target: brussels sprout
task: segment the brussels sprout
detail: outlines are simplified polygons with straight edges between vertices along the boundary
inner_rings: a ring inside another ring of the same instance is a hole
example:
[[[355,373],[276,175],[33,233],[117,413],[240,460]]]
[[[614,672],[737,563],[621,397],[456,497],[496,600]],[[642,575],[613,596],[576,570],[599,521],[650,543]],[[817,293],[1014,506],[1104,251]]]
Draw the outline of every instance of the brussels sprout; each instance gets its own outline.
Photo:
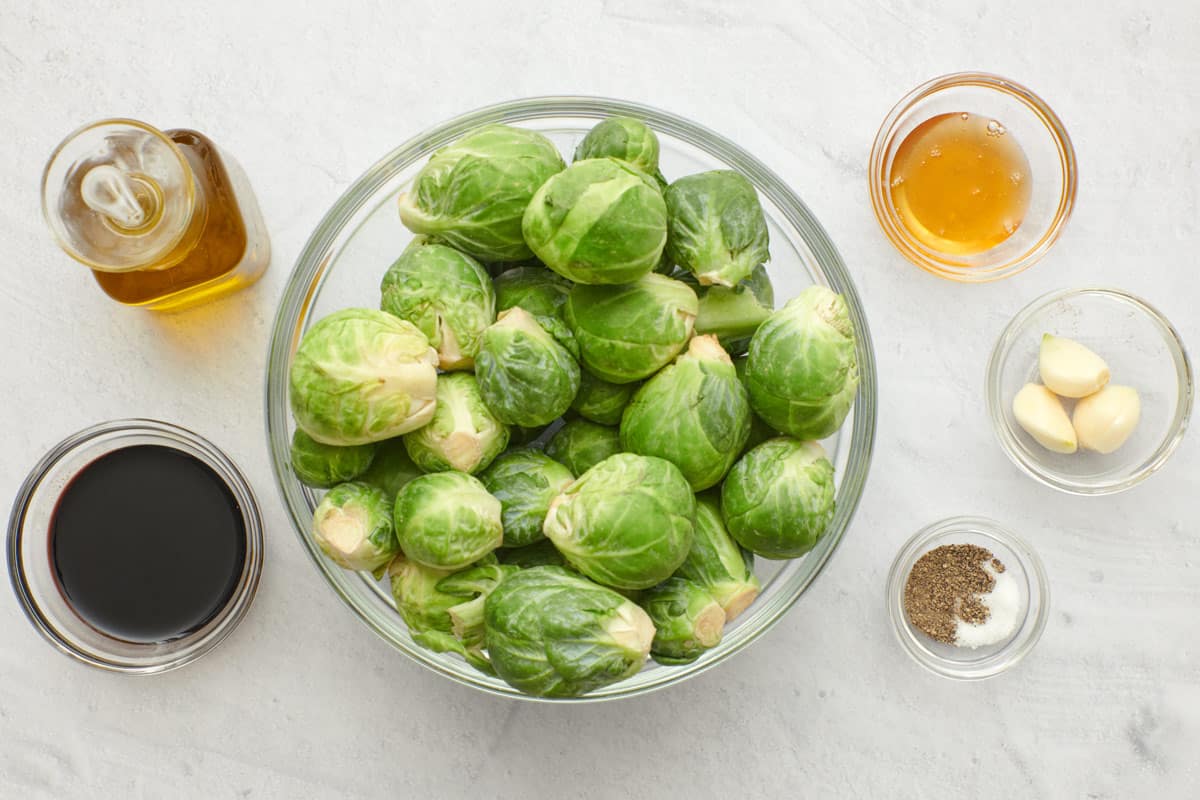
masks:
[[[592,467],[610,456],[622,451],[618,431],[615,427],[605,426],[583,419],[573,419],[565,423],[550,439],[546,445],[546,454],[551,458],[566,466],[574,475],[581,475]]]
[[[604,120],[593,127],[581,141],[574,152],[574,161],[610,157],[627,162],[649,175],[657,173],[660,147],[657,136],[646,124],[634,118],[618,116]]]
[[[767,225],[755,188],[742,174],[733,171],[719,170],[687,176],[672,183],[665,192],[669,221],[669,253],[674,262],[695,274],[700,283],[733,287],[749,276],[755,267],[769,260]]]
[[[779,432],[773,429],[752,409],[750,415],[750,431],[746,443],[742,449],[742,453],[746,452],[767,440],[779,436]],[[745,387],[745,372],[747,357],[743,355],[732,359],[739,379]]]
[[[578,285],[573,288],[566,304],[566,319],[579,345],[582,363],[593,375],[618,384],[630,383],[649,377],[675,358],[691,336],[698,307],[696,295],[686,284],[657,274],[650,274],[631,284],[609,287]]]
[[[738,378],[732,362],[714,336],[699,336],[692,339],[686,352],[643,385],[624,412],[620,428],[620,442],[623,450],[666,459],[677,466],[695,491],[706,489],[722,479],[742,450],[750,429],[750,408],[746,390]]]
[[[289,402],[298,426],[319,443],[344,446],[366,444],[397,436],[426,424],[434,413],[437,354],[420,331],[410,323],[379,310],[350,308],[335,312],[319,321],[305,334],[293,358],[289,378]]]
[[[316,441],[301,429],[295,429],[290,450],[290,462],[293,470],[299,480],[309,486],[324,488],[355,479],[369,468],[376,454],[376,446],[372,444],[348,446],[327,445]]]
[[[697,283],[694,287],[699,298],[698,311],[694,327],[697,334],[716,334],[723,347],[732,355],[745,353],[749,346],[750,338],[760,325],[771,315],[774,305],[774,290],[765,268],[760,265],[754,268],[749,277],[733,288],[716,285],[704,287]],[[676,274],[676,278],[690,284],[696,279],[689,272]]]
[[[454,570],[464,568],[496,549],[502,542],[501,502],[490,495],[479,480],[462,472],[448,471],[423,475],[406,484],[397,496],[394,513],[396,534],[401,548],[408,558],[423,565],[440,569]]]
[[[797,558],[812,549],[826,530],[833,517],[835,506],[834,469],[819,443],[799,441],[788,437],[779,437],[767,441],[747,453],[734,465],[722,487],[722,512],[730,534],[737,542],[757,555],[770,559]]]
[[[455,143],[435,152],[414,180],[412,190],[399,197],[400,219],[414,233],[428,234],[483,261],[507,262],[530,258],[532,254],[522,235],[522,216],[538,188],[550,177],[565,167],[562,157],[552,142],[542,135],[530,130],[500,125],[489,125],[472,132]]]
[[[714,492],[697,496],[694,540],[688,556],[674,575],[701,585],[723,609],[725,621],[732,621],[757,598],[762,586],[753,571],[753,555],[735,542],[727,530],[719,508],[719,496]]]
[[[407,248],[385,273],[381,283],[381,309],[412,323],[422,332],[437,351],[441,370],[472,369],[483,330],[494,321],[496,301],[490,277],[475,259],[450,247],[439,244],[419,244]]]
[[[550,269],[571,280],[588,284],[615,284],[633,281],[648,273],[659,263],[667,235],[666,210],[661,191],[652,178],[629,164],[609,158],[579,161],[548,180],[538,191],[525,211],[522,227],[527,244]]]
[[[837,432],[853,403],[859,380],[855,333],[844,298],[821,286],[811,286],[772,315],[755,333],[750,345],[745,381],[753,408],[772,428],[800,439],[822,439]]]
[[[370,467],[357,479],[383,490],[389,499],[394,500],[401,488],[410,481],[424,473],[412,461],[408,454],[402,437],[398,437],[378,443],[375,455]]]
[[[721,639],[726,618],[725,613],[719,604],[701,585],[682,578],[674,577],[644,592],[639,603],[653,622],[656,631],[651,646],[651,656],[660,663],[667,665],[687,664],[697,659],[704,651],[717,645]]]
[[[457,470],[473,474],[485,468],[508,446],[509,428],[498,420],[484,403],[475,376],[467,373],[448,373],[438,377],[436,410],[429,424],[404,436],[404,443],[413,462],[426,472]]]
[[[510,427],[510,447],[532,447],[537,446],[536,441],[547,431],[550,426],[546,425],[542,426],[526,427],[514,425]]]
[[[361,482],[349,482],[337,485],[326,493],[314,512],[311,532],[320,549],[334,562],[345,569],[370,571],[387,564],[397,554],[398,546],[392,519],[392,502],[382,490]]]
[[[544,532],[571,565],[593,580],[620,589],[642,589],[663,581],[677,569],[687,556],[693,537],[694,496],[679,469],[664,459],[617,453],[591,468],[552,501],[544,526]]]
[[[454,635],[454,624],[450,614],[451,610],[470,601],[460,594],[453,594],[438,590],[439,583],[452,575],[451,571],[426,567],[398,555],[388,567],[392,593],[397,611],[408,627],[411,637],[418,645],[435,652],[453,652],[462,655],[472,666],[488,674],[495,674],[478,645],[469,649]]]
[[[575,697],[634,675],[644,664],[654,636],[654,626],[642,608],[618,594],[560,567],[543,566],[523,570],[505,579],[488,597],[485,604],[486,643],[493,667],[502,679],[524,693],[540,696]]]
[[[550,502],[575,478],[567,468],[540,451],[533,449],[511,450],[500,456],[479,476],[485,488],[501,502],[502,511],[504,547],[523,547],[544,538],[542,527]]]
[[[448,609],[452,634],[469,651],[479,652],[485,645],[484,609],[487,598],[502,581],[520,570],[519,566],[500,564],[480,564],[441,579],[436,585],[437,591],[461,598],[460,602]]]
[[[542,266],[523,266],[507,270],[494,279],[497,312],[519,306],[535,316],[549,316],[562,317],[562,309],[572,285],[570,281]]]
[[[582,417],[600,424],[614,426],[619,424],[622,413],[638,387],[637,383],[616,384],[597,377],[585,371],[581,376],[581,385],[570,408]]]
[[[562,415],[569,407],[579,387],[581,369],[570,351],[545,328],[553,323],[550,317],[536,319],[519,306],[500,313],[496,323],[485,331],[476,367],[476,373],[483,398],[498,419],[506,423],[528,427],[545,426]]]
[[[537,566],[556,566],[567,567],[566,561],[549,540],[542,538],[533,544],[514,548],[503,548],[496,551],[500,563],[513,565],[525,569]]]

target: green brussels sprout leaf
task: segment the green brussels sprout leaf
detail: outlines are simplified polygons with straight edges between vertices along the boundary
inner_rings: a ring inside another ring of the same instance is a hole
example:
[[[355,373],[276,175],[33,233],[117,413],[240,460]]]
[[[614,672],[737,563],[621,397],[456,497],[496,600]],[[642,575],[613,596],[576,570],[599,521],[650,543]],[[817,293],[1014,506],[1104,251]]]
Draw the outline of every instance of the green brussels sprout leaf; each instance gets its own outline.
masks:
[[[643,589],[669,578],[685,559],[692,543],[695,499],[685,478],[673,464],[662,459],[623,453],[609,457],[584,473],[550,504],[543,531],[572,567],[595,581],[619,589]]]
[[[396,535],[407,559],[435,569],[456,570],[465,568],[499,547],[503,539],[500,501],[490,495],[479,480],[463,472],[447,471],[423,475],[407,483],[397,495],[394,514]]]
[[[654,627],[646,613],[633,602],[570,571],[551,565],[522,570],[504,580],[487,598],[485,605],[486,643],[491,662],[497,674],[510,685],[527,694],[550,697],[576,697],[634,675],[644,664],[654,636]]]
[[[536,131],[501,125],[489,125],[476,130],[454,143],[435,152],[414,180],[412,189],[399,197],[399,212],[402,223],[415,233],[430,235],[482,261],[508,262],[531,258],[533,254],[523,238],[521,224],[523,215],[535,193],[546,180],[564,168],[562,157],[551,141]]]
[[[660,261],[667,237],[666,207],[660,189],[652,178],[628,163],[610,158],[581,160],[546,181],[534,196],[524,214],[522,225],[525,241],[545,265],[569,280],[589,284],[617,284],[633,281],[650,272]]]
[[[836,432],[846,417],[853,402],[859,380],[856,336],[845,299],[822,286],[812,286],[794,298],[762,324],[752,339],[745,371],[745,381],[752,407],[770,427],[800,439],[822,439]]]
[[[798,558],[811,550],[825,533],[834,515],[836,494],[833,467],[819,443],[799,441],[788,437],[779,437],[767,441],[745,454],[732,468],[722,487],[722,513],[730,535],[740,544],[757,555],[770,559]]]
[[[714,336],[699,336],[692,339],[686,352],[643,385],[624,412],[620,428],[622,450],[663,458],[677,465],[695,492],[719,483],[741,452],[750,430],[750,406],[745,388],[739,380],[732,362]]]
[[[665,192],[669,223],[668,249],[672,260],[695,274],[700,283],[733,287],[749,276],[755,267],[769,260],[769,237],[765,217],[754,186],[740,172],[718,170],[687,176],[672,183]]]
[[[434,412],[437,354],[417,327],[380,310],[351,308],[338,311],[318,321],[303,337],[293,359],[289,376],[289,401],[298,426],[313,439],[324,444],[344,446],[365,444],[391,438],[427,424]]]
[[[440,368],[444,370],[472,369],[483,330],[495,320],[495,298],[491,279],[481,265],[470,256],[440,244],[422,244],[408,247],[386,272],[381,283],[381,309],[414,324],[427,338],[438,354]]]
[[[376,454],[376,444],[345,446],[328,445],[316,441],[298,427],[293,434],[290,451],[290,461],[293,471],[301,482],[311,487],[326,488],[355,479],[368,470]]]

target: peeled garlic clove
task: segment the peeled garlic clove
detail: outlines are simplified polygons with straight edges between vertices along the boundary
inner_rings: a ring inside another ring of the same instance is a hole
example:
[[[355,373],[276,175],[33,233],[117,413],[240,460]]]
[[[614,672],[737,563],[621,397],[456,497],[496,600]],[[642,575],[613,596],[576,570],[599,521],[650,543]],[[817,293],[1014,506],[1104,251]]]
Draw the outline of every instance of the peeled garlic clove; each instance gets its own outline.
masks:
[[[1080,446],[1104,454],[1112,453],[1123,445],[1136,426],[1140,417],[1140,396],[1132,386],[1108,385],[1099,391],[1078,401],[1073,414],[1073,424]]]
[[[1039,370],[1043,384],[1054,393],[1062,397],[1079,398],[1096,392],[1108,383],[1110,376],[1109,367],[1101,357],[1083,345],[1073,340],[1047,334],[1043,336],[1039,354]]]
[[[1077,452],[1077,440],[1076,433],[1058,397],[1046,387],[1038,384],[1026,384],[1017,394],[1013,401],[1013,413],[1019,425],[1042,446],[1054,452],[1068,454]]]

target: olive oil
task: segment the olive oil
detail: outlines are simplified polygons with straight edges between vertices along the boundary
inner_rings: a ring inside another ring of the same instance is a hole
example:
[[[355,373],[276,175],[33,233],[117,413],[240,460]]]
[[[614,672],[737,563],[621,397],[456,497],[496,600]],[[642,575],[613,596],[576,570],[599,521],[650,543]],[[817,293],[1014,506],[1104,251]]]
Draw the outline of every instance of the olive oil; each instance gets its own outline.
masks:
[[[163,131],[133,120],[107,120],[81,129],[64,141],[52,157],[43,178],[43,208],[48,221],[66,253],[91,268],[97,282],[110,297],[124,304],[156,309],[178,309],[213,299],[255,282],[269,262],[269,244],[253,193],[239,167],[200,132],[183,129]]]
[[[900,144],[893,159],[891,174],[891,197],[894,208],[902,223],[916,239],[937,252],[958,255],[978,254],[1001,244],[1019,228],[1029,207],[1032,189],[1029,161],[1019,144],[999,121],[983,116],[962,112],[937,115],[918,125]]]
[[[247,534],[241,509],[229,486],[206,464],[188,453],[161,445],[135,445],[110,452],[87,465],[63,490],[50,520],[50,546],[53,571],[63,597],[81,618],[102,633],[131,642],[150,643],[169,641],[199,629],[217,615],[231,599],[246,564]]]
[[[121,272],[93,271],[96,281],[109,296],[124,304],[141,305],[187,291],[190,299],[195,302],[228,293],[251,283],[258,275],[247,275],[237,269],[246,251],[247,233],[229,172],[210,140],[195,131],[173,130],[164,132],[180,149],[192,170],[204,201],[204,211],[195,215],[195,235],[186,237],[158,261],[137,270]]]

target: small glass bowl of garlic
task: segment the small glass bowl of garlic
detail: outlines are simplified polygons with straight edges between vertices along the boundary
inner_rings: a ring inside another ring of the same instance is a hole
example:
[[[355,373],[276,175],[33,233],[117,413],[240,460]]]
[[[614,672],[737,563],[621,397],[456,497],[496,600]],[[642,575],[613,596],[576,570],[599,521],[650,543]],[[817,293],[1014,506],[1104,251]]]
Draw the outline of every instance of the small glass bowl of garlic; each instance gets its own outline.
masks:
[[[1086,288],[1051,293],[1032,302],[1015,316],[999,338],[988,365],[986,392],[989,412],[1002,447],[1016,465],[1038,481],[1061,491],[1083,495],[1111,494],[1130,488],[1160,469],[1180,443],[1186,429],[1194,394],[1192,368],[1182,341],[1169,320],[1144,300],[1114,288]]]

